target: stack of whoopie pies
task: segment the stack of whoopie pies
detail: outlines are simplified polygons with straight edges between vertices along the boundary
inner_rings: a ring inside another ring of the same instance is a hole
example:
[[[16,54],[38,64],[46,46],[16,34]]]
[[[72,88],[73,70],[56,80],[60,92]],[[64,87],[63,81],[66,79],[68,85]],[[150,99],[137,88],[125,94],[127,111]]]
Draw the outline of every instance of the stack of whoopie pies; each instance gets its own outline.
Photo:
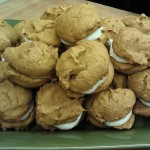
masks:
[[[37,124],[44,129],[52,131],[56,129],[67,130],[74,128],[79,125],[82,120],[85,119],[95,126],[101,128],[129,129],[133,126],[136,115],[146,116],[150,116],[150,35],[150,19],[144,14],[137,16],[127,16],[121,20],[113,17],[102,18],[97,9],[89,3],[78,5],[69,5],[52,8],[48,8],[44,13],[39,20],[23,20],[13,28],[4,21],[0,20],[0,51],[1,55],[0,68],[0,127],[4,130],[11,128],[18,130],[26,129],[35,118]]]

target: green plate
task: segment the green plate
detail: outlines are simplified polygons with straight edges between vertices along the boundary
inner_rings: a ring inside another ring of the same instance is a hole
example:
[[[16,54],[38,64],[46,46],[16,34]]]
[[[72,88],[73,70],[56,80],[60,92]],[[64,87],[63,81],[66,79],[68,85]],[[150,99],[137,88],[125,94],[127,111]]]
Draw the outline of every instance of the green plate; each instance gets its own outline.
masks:
[[[80,127],[77,127],[77,128],[70,131],[59,131],[53,132],[45,131],[40,128],[34,126],[34,123],[30,126],[28,131],[1,131],[0,134],[0,149],[37,149],[35,150],[44,149],[56,149],[54,150],[63,149],[67,150],[70,149],[76,149],[74,150],[81,149],[145,149],[150,149],[150,119],[148,118],[136,117],[136,120],[134,125],[132,129],[128,130],[120,131],[112,129],[106,129],[108,130],[100,129],[96,128],[88,124],[85,125],[83,121]],[[13,26],[20,21],[16,20],[7,20],[8,23]]]

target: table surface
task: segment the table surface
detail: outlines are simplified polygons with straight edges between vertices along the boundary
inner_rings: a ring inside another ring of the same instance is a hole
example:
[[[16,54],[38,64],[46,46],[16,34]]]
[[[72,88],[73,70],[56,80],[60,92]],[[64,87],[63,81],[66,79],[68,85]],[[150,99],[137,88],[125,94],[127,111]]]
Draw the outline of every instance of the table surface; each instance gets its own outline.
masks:
[[[0,0],[0,19],[35,19],[39,18],[48,7],[61,6],[59,5],[70,4],[78,4],[86,2],[85,0]],[[98,9],[100,13],[103,17],[112,16],[116,17],[117,18],[121,18],[125,16],[133,14],[133,13],[126,11],[103,5],[101,4],[93,3]]]

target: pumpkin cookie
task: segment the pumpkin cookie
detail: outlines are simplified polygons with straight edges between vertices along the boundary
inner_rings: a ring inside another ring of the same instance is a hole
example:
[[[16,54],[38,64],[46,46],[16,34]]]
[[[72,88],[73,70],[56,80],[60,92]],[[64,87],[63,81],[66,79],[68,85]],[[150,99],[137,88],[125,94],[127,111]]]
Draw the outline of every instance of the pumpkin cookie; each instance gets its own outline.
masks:
[[[74,92],[85,94],[90,94],[97,91],[106,89],[112,81],[114,72],[113,68],[110,62],[109,56],[106,47],[101,43],[96,41],[92,41],[82,40],[78,42],[77,41],[76,45],[70,48],[65,52],[62,54],[56,66],[56,72],[60,82],[65,89],[70,90]]]
[[[16,31],[17,31],[21,38],[21,41],[24,42],[39,41],[44,43],[48,45],[49,46],[53,45],[54,46],[59,46],[60,44],[60,40],[58,36],[56,35],[55,26],[56,25],[55,21],[49,20],[25,20],[23,21],[22,21],[15,26]]]
[[[90,40],[95,40],[99,38],[101,34],[101,28],[100,30],[101,24],[101,17],[99,13],[94,6],[89,3],[84,3],[86,4],[76,5],[70,8],[59,15],[56,19],[56,29],[57,35],[61,38],[61,42],[67,45],[71,45],[78,41],[83,39]]]
[[[56,19],[62,12],[66,11],[70,8],[74,6],[75,5],[66,5],[57,7],[47,8],[47,9],[42,15],[40,18],[40,19],[47,20],[56,20]]]
[[[134,115],[132,112],[133,107],[135,103],[136,98],[134,94],[131,90],[127,89],[117,88],[119,89],[112,90],[112,89],[101,92],[101,93],[90,95],[87,97],[86,106],[87,111],[90,117],[90,119],[89,119],[91,122],[92,123],[98,127],[105,127],[105,126],[109,127],[113,127],[117,129],[130,129],[132,126],[134,122]]]
[[[149,53],[150,45],[150,36],[144,34],[135,28],[127,28],[122,31],[119,32],[118,36],[117,36],[111,41],[110,52],[111,59],[115,69],[120,72],[121,72],[125,74],[130,74],[135,73],[141,71],[145,69],[149,66],[150,52]]]
[[[150,116],[150,69],[147,69],[147,70],[133,74],[128,77],[128,84],[131,90],[132,89],[134,91],[138,99],[135,106],[134,105],[134,110],[135,114],[145,116]]]
[[[11,128],[15,128],[17,130],[26,128],[32,121],[34,118],[34,106],[32,102],[32,94],[30,90],[21,87],[6,80],[4,82],[0,83],[0,128],[5,129]]]
[[[43,43],[35,41],[31,42],[25,42],[20,45],[20,46],[13,48],[7,48],[3,54],[3,56],[2,56],[9,64],[11,66],[17,70],[17,71],[30,77],[40,78],[44,78],[50,75],[52,70],[54,69],[58,58],[58,49],[51,46],[50,47]]]
[[[40,88],[40,89],[37,94],[36,99],[37,104],[36,111],[36,120],[37,124],[41,126],[45,129],[54,130],[52,129],[57,128],[63,130],[68,130],[73,128],[78,125],[82,117],[83,112],[84,110],[82,107],[82,99],[74,100],[73,100],[66,95],[66,93],[56,81],[55,83],[53,83],[47,84]]]
[[[116,37],[122,29],[123,31],[125,27],[125,26],[123,22],[120,20],[113,17],[106,17],[108,18],[104,18],[102,21],[102,33],[103,33],[99,40],[103,42],[103,43],[108,45],[108,43],[106,43],[110,40],[108,39],[113,39],[115,35]]]
[[[132,15],[128,16],[127,16],[122,20],[127,27],[130,27],[137,28],[137,29],[145,34],[150,34],[150,20],[146,15],[142,13],[141,15],[137,16]]]

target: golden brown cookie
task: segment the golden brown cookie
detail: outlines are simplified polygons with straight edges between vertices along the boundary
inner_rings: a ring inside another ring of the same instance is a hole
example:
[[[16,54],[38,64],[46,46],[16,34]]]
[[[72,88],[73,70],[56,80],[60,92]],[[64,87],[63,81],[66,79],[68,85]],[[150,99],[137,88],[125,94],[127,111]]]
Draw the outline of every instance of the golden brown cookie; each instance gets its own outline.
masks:
[[[136,98],[133,92],[129,89],[123,89],[119,88],[114,90],[110,89],[97,94],[89,95],[91,96],[87,97],[86,106],[87,111],[90,116],[94,118],[97,122],[103,123],[107,126],[109,127],[113,127],[118,128],[116,127],[121,126],[128,122],[132,116],[132,110],[135,103]],[[129,127],[129,125],[123,127],[125,128],[123,129],[128,129]]]
[[[25,122],[33,111],[34,109],[34,107],[32,103],[32,93],[30,90],[23,88],[22,87],[12,83],[6,80],[7,81],[3,81],[5,82],[0,83],[0,121],[0,127],[5,128],[14,128],[17,126],[13,126],[13,123]],[[26,122],[29,122],[24,126],[22,123],[23,127],[23,128],[29,124],[32,119],[29,119],[31,120]],[[2,124],[6,122],[11,125],[9,126],[4,126],[6,125]],[[22,128],[21,125],[20,128]],[[11,123],[12,121],[12,125]]]
[[[62,6],[57,7],[47,8],[47,9],[42,15],[40,18],[40,19],[49,20],[55,20],[62,12],[66,11],[70,8],[76,5],[64,5]]]
[[[118,36],[116,36],[113,40],[113,42],[110,48],[110,55],[112,58],[112,62],[115,68],[120,72],[122,72],[128,74],[134,73],[140,71],[144,68],[144,70],[146,65],[148,67],[150,56],[150,51],[149,53],[150,45],[150,36],[144,34],[135,28],[127,28],[122,31],[119,32]],[[133,68],[132,66],[133,64]],[[126,70],[128,71],[125,71]]]
[[[102,83],[98,86],[97,87],[93,93],[97,93],[102,91],[108,88],[111,83],[113,79],[114,73],[114,69],[112,65],[112,63],[110,63],[109,68],[109,72],[107,76],[105,77],[107,77],[105,81],[105,82]],[[82,97],[86,94],[82,93],[74,92],[65,88],[61,83],[60,84],[62,87],[66,92],[69,98],[70,97],[75,98],[75,99],[78,98]]]
[[[22,21],[15,26],[16,31],[21,35],[19,36],[22,36],[21,40],[26,42],[27,41],[39,41],[44,43],[48,45],[49,46],[53,45],[54,46],[59,46],[60,44],[60,40],[58,36],[56,34],[55,27],[55,23],[56,25],[55,21],[49,20],[26,20]]]
[[[133,90],[138,98],[139,99],[136,103],[135,107],[134,108],[134,112],[139,115],[146,116],[150,116],[150,69],[146,69],[148,70],[143,71],[133,74],[128,77],[128,84],[129,88]]]
[[[70,48],[65,52],[62,54],[56,66],[56,72],[62,85],[68,90],[70,90],[74,92],[85,94],[90,94],[94,92],[100,85],[106,81],[108,76],[109,76],[109,77],[111,81],[113,73],[113,69],[110,65],[110,62],[109,56],[106,47],[101,43],[96,41],[92,41],[82,40],[78,42],[77,41],[76,45]],[[109,65],[111,69],[111,74],[109,75]],[[105,85],[108,86],[108,84]]]
[[[77,121],[75,120],[79,120],[79,115],[80,117],[84,110],[82,107],[82,99],[74,100],[73,100],[67,96],[65,91],[60,87],[58,83],[49,83],[51,84],[47,84],[40,88],[40,89],[37,94],[36,99],[37,104],[36,111],[36,120],[37,124],[41,126],[45,129],[51,129],[52,126],[61,129],[61,127],[59,126],[63,125],[64,129],[65,130],[70,129],[76,126],[78,123],[74,126],[69,125],[71,126],[65,128],[65,124],[72,124],[70,123]]]
[[[101,37],[100,36],[100,40],[104,43],[107,44],[107,42],[109,39],[113,39],[115,35],[116,36],[117,36],[119,32],[125,28],[125,26],[123,22],[119,19],[112,17],[106,17],[108,18],[104,18],[102,21],[102,25],[103,29],[102,28],[103,33]]]
[[[55,67],[58,57],[58,49],[51,46],[50,47],[43,43],[36,41],[32,41],[34,42],[25,42],[20,45],[20,46],[13,48],[7,48],[3,54],[2,58],[3,56],[9,64],[9,65],[16,69],[16,71],[17,71],[30,77],[40,78],[44,78],[50,75],[52,71]]]
[[[122,21],[123,21],[126,26],[129,27],[137,28],[137,29],[145,34],[150,34],[150,20],[146,15],[142,13],[141,15],[137,16],[132,15],[124,17]]]
[[[135,120],[135,116],[133,113],[132,115],[128,121],[128,122],[125,123],[125,124],[118,126],[114,126],[115,129],[123,130],[124,129],[128,129],[132,128],[133,125]],[[95,126],[99,128],[108,128],[108,126],[107,126],[103,123],[98,121],[89,115],[88,116],[88,120]]]
[[[115,53],[119,56],[125,59],[128,63],[133,64],[148,65],[148,61],[150,58],[150,54],[149,50],[150,46],[150,36],[148,36],[142,33],[136,29],[134,28],[127,28],[121,32],[120,33],[113,42],[113,48]]]
[[[135,74],[130,75],[128,78],[128,84],[129,88],[133,90],[137,96],[138,97],[142,98],[144,101],[149,102],[150,102],[150,69],[147,69],[147,70],[139,72]]]
[[[99,13],[94,6],[89,3],[84,3],[86,4],[76,5],[74,6],[65,11],[59,15],[56,19],[56,30],[57,34],[61,39],[67,43],[73,44],[78,41],[85,38],[86,37],[90,34],[97,30],[101,25],[101,17]]]
[[[19,33],[18,35],[14,28],[9,25],[6,21],[2,20],[0,20],[0,36],[1,34],[0,39],[0,54],[8,47],[15,46],[19,37]]]

